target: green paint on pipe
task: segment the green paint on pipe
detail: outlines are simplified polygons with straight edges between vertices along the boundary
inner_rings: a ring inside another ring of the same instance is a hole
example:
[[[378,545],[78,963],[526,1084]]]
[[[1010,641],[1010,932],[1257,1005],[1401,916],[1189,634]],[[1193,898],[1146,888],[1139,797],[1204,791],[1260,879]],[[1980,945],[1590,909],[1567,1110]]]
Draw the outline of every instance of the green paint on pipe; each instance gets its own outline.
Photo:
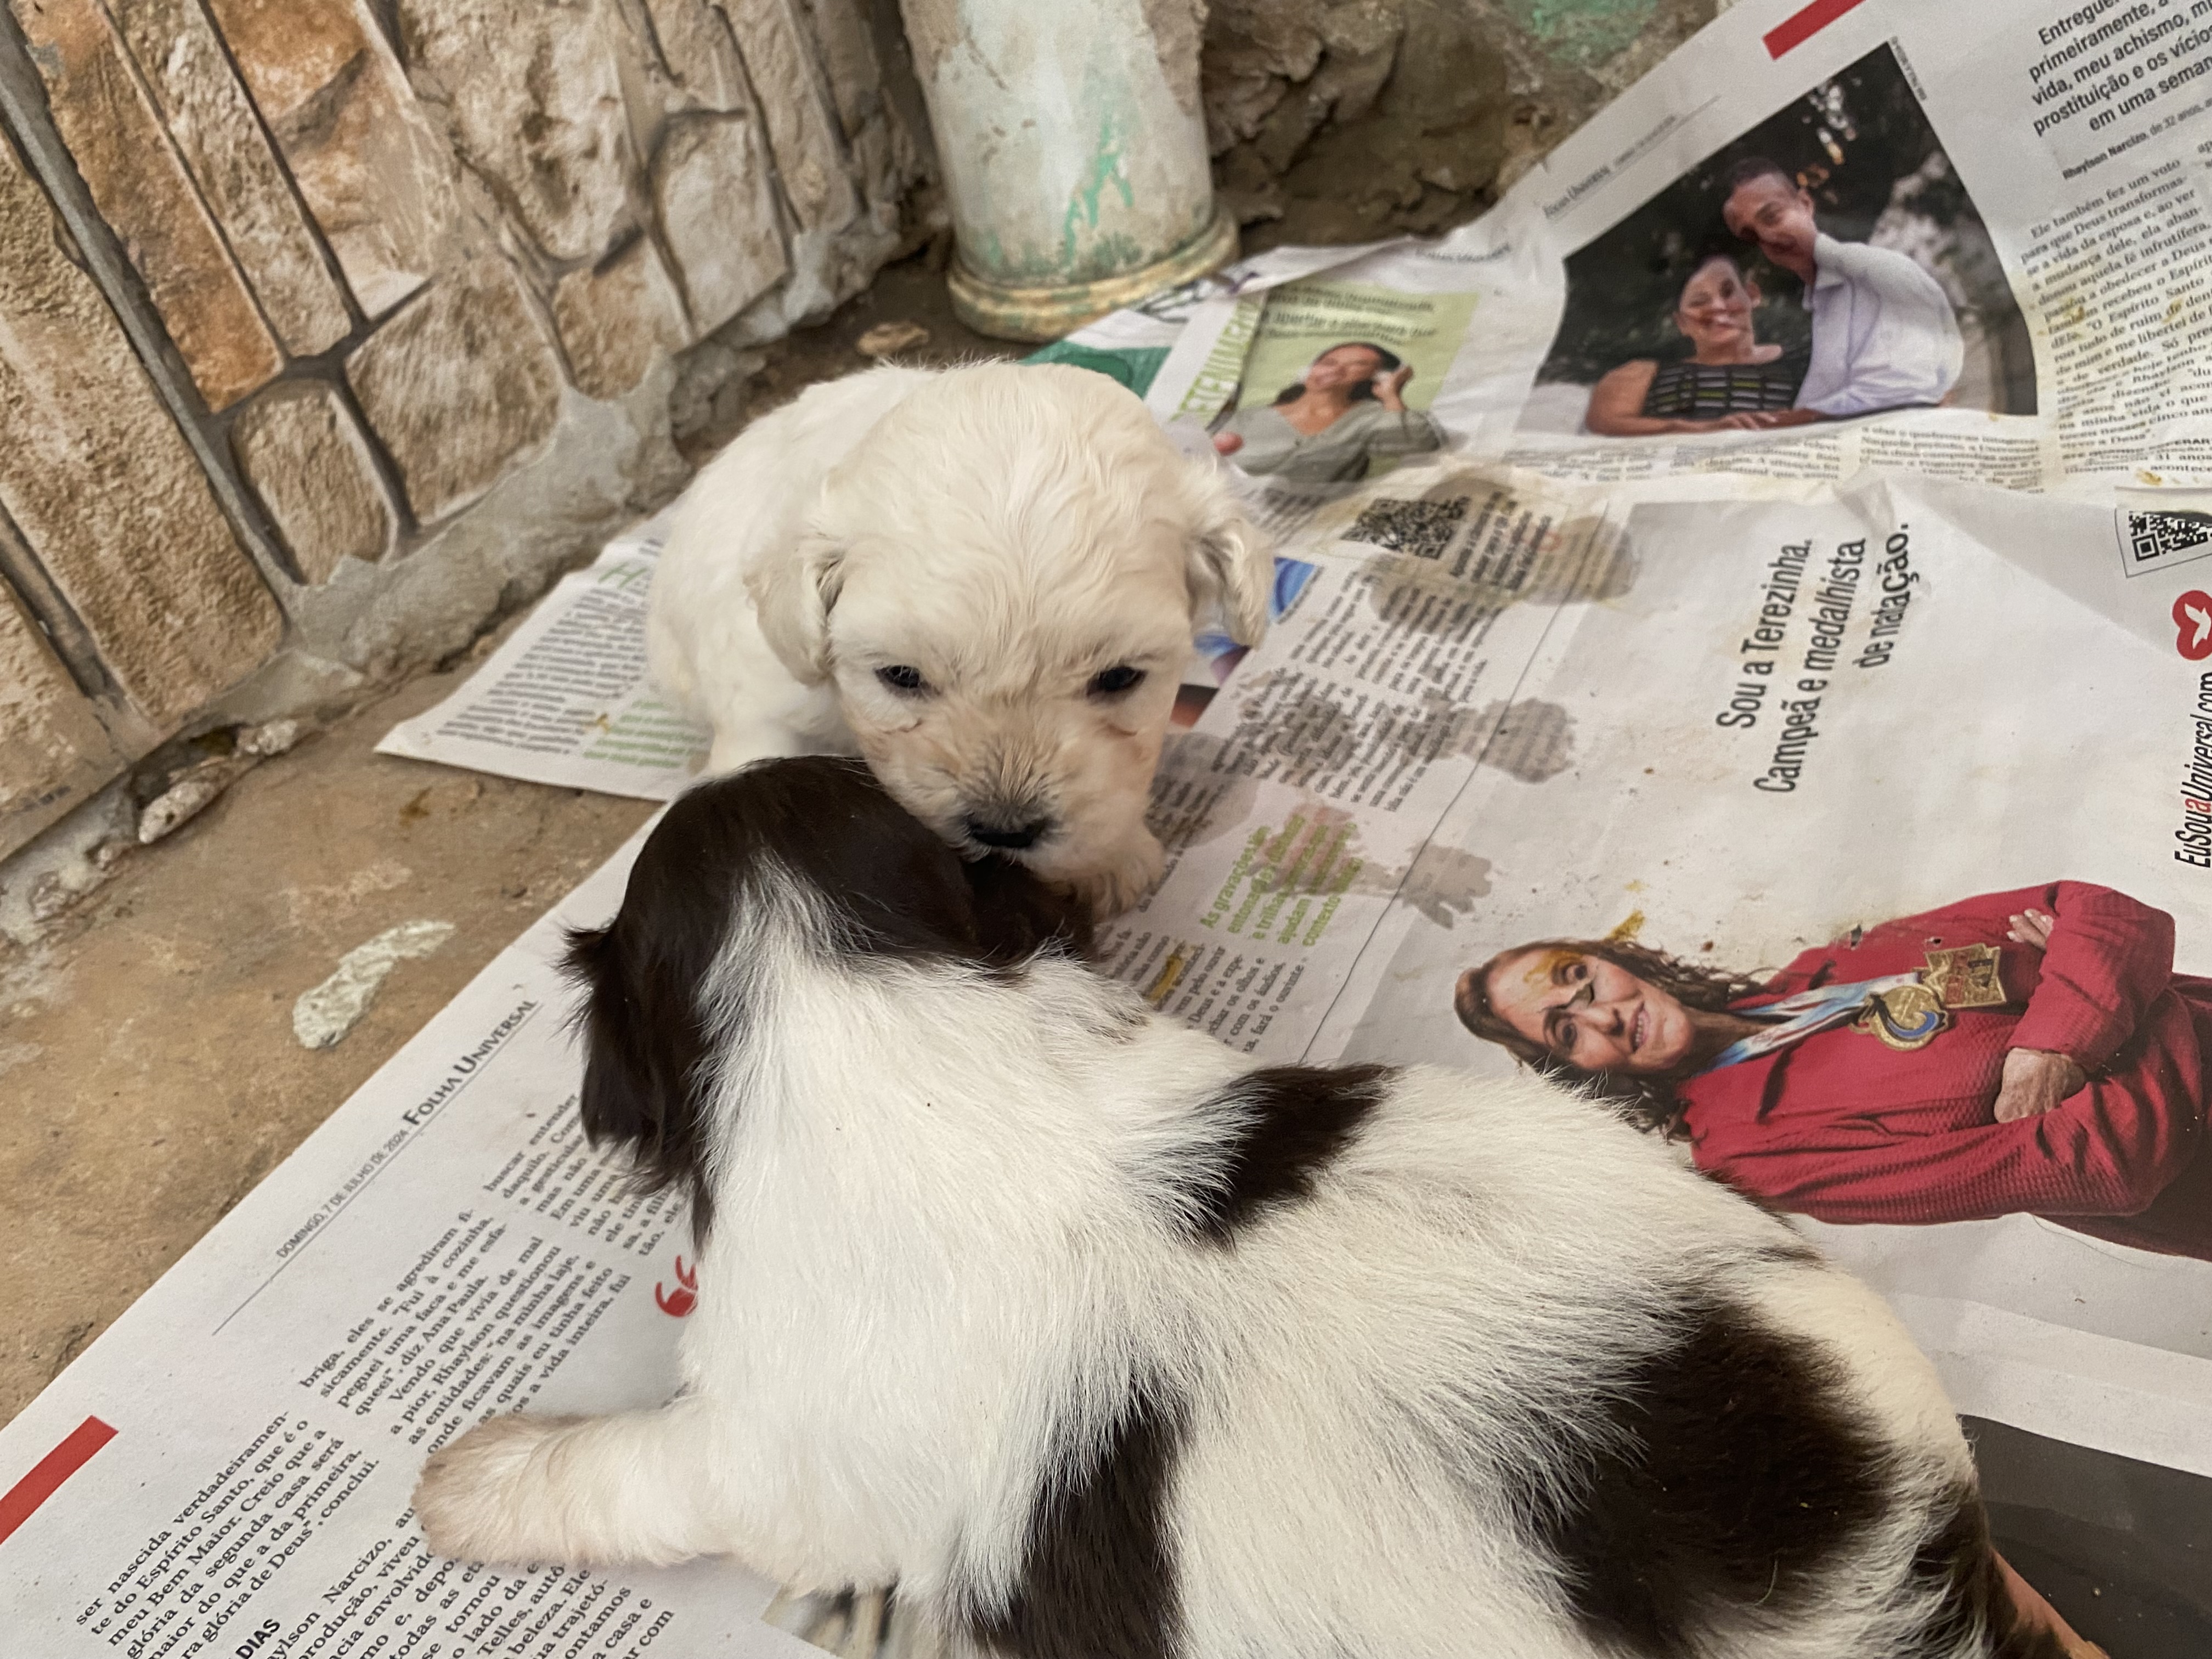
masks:
[[[1125,208],[1133,208],[1133,191],[1125,170],[1121,135],[1117,131],[1115,114],[1110,110],[1102,120],[1099,137],[1086,173],[1072,194],[1064,222],[1062,255],[1064,268],[1072,281],[1079,268],[1078,252],[1082,229],[1097,230],[1102,196],[1109,185],[1115,189]],[[1126,249],[1116,247],[1112,253],[1126,256]],[[1113,268],[1110,256],[1107,268]]]
[[[1611,57],[1634,42],[1656,9],[1657,0],[1508,0],[1516,20],[1553,55],[1586,67]]]

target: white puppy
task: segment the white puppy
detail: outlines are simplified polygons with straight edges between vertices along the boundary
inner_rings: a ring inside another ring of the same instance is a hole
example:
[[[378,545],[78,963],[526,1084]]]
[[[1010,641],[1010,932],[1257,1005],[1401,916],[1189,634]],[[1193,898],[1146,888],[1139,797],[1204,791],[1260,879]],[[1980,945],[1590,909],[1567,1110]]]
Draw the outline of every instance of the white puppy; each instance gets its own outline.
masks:
[[[1163,850],[1144,823],[1150,786],[1195,623],[1218,607],[1235,640],[1255,643],[1266,627],[1273,559],[1215,471],[1183,459],[1133,396],[1103,375],[1072,367],[985,364],[939,372],[890,367],[820,386],[753,425],[703,471],[680,508],[652,591],[647,635],[653,677],[678,705],[714,729],[710,769],[722,773],[756,758],[824,751],[862,754],[895,796],[956,849],[1005,852],[1046,878],[1073,884],[1103,916],[1127,908],[1158,879]]]
[[[665,1407],[593,1419],[495,1418],[432,1457],[414,1501],[431,1547],[447,1555],[508,1562],[660,1563],[726,1552],[803,1592],[889,1584],[975,1649],[1040,1659],[1984,1659],[2057,1653],[2040,1627],[2020,1623],[1990,1548],[1970,1455],[1931,1369],[1875,1295],[1822,1263],[1793,1232],[1600,1110],[1537,1079],[1484,1082],[1430,1068],[1261,1068],[1054,951],[1023,958],[1053,919],[1045,890],[1019,869],[961,863],[852,762],[811,758],[755,767],[680,799],[647,842],[611,927],[574,939],[570,966],[589,988],[586,1128],[630,1146],[648,1176],[688,1187],[705,1249],[698,1301],[682,1333],[683,1392]]]

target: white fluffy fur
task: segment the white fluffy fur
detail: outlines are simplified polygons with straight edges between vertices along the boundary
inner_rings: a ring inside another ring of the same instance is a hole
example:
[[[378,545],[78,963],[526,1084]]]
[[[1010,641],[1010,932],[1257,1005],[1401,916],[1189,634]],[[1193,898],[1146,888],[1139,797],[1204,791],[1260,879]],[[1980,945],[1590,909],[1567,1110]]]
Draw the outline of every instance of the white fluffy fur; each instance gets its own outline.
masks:
[[[1273,559],[1218,475],[1182,458],[1132,394],[1097,373],[1068,367],[985,364],[939,372],[890,366],[821,386],[755,423],[702,471],[681,507],[653,584],[647,635],[653,677],[677,703],[714,729],[710,770],[720,774],[756,758],[814,752],[860,753],[897,799],[953,846],[975,853],[969,819],[1000,827],[1048,818],[1053,829],[1018,858],[1042,877],[1075,885],[1103,917],[1128,907],[1158,879],[1163,851],[1142,817],[1194,623],[1218,605],[1236,640],[1253,644],[1265,630]],[[1086,695],[1090,677],[1119,665],[1145,670],[1144,684],[1120,698]],[[876,671],[894,665],[920,669],[932,690],[916,697],[887,689]]]
[[[1774,1254],[1796,1239],[1782,1224],[1677,1165],[1662,1147],[1545,1083],[1406,1070],[1309,1199],[1267,1212],[1229,1249],[1200,1248],[1162,1218],[1191,1170],[1222,1158],[1224,1122],[1198,1109],[1249,1063],[1073,963],[1045,957],[1011,986],[963,969],[842,959],[823,936],[821,907],[787,880],[733,928],[718,961],[715,1004],[728,1012],[714,1095],[715,1227],[683,1340],[684,1394],[664,1409],[583,1420],[499,1419],[436,1455],[416,1498],[433,1547],[471,1559],[660,1563],[724,1552],[799,1590],[888,1584],[941,1614],[1007,1594],[1018,1571],[1032,1501],[1070,1419],[1102,1436],[1131,1376],[1164,1376],[1191,1404],[1169,1508],[1181,1568],[1185,1656],[1598,1658],[1480,1473],[1490,1462],[1536,1464],[1595,1427],[1560,1405],[1643,1345],[1685,1283],[1754,1309],[1793,1340],[1829,1356],[1893,1453],[1892,1514],[1790,1625],[1752,1613],[1699,1638],[1709,1659],[1829,1659],[1892,1655],[1929,1611],[1907,1583],[1914,1546],[1973,1474],[1934,1372],[1876,1297],[1839,1273]]]

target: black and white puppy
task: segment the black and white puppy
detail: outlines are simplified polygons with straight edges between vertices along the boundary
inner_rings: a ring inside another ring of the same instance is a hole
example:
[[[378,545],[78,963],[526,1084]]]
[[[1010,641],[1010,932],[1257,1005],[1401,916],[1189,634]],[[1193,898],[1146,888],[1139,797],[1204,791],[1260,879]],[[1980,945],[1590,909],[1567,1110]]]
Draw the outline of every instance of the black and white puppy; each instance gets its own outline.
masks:
[[[1875,1296],[1820,1261],[1784,1224],[1682,1168],[1649,1139],[1541,1080],[1476,1080],[1432,1069],[1264,1067],[1152,1011],[1050,943],[1060,907],[1022,870],[965,865],[851,761],[768,762],[687,794],[649,838],[613,925],[575,939],[571,964],[589,988],[585,1125],[630,1147],[650,1179],[687,1186],[706,1253],[678,1398],[661,1408],[585,1419],[496,1418],[432,1457],[415,1500],[430,1545],[446,1555],[508,1562],[660,1563],[726,1553],[799,1591],[894,1583],[971,1651],[1015,1656],[1598,1658],[1923,1659],[2059,1651],[2016,1620],[1990,1549],[1970,1455],[1934,1373]]]

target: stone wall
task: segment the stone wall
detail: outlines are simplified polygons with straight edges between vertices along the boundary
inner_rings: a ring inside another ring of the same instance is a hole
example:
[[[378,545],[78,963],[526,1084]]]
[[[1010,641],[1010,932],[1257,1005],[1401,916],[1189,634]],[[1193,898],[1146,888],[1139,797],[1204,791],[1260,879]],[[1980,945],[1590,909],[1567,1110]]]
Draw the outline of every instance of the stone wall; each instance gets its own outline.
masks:
[[[447,653],[624,520],[665,501],[684,476],[667,417],[679,357],[712,332],[725,346],[773,339],[856,293],[902,242],[902,208],[926,169],[887,0],[0,0],[0,855],[188,723],[257,718],[356,690]]]

